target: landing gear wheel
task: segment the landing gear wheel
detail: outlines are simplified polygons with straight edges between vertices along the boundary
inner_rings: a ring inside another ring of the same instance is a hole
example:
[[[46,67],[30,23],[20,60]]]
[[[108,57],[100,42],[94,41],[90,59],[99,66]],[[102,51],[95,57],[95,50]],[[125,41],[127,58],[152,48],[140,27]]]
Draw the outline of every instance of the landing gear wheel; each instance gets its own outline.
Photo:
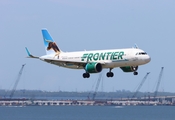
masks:
[[[110,77],[110,72],[107,72],[106,76],[109,77]]]
[[[112,72],[107,72],[106,76],[109,77],[113,77],[114,75],[114,73]]]
[[[90,74],[88,73],[83,73],[83,78],[89,78],[90,76]]]
[[[112,78],[114,75],[114,73],[113,72],[110,73],[111,75]]]
[[[138,75],[138,72],[135,72],[132,74],[137,75]]]

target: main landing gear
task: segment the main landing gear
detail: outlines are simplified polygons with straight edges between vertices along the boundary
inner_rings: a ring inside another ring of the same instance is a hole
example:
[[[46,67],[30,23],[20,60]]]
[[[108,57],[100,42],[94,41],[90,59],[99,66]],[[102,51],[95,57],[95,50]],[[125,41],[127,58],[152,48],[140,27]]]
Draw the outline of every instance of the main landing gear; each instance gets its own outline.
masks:
[[[88,73],[83,73],[83,78],[89,78],[90,76],[90,74]]]
[[[114,73],[110,71],[113,69],[111,67],[109,72],[107,72],[106,76],[109,77],[113,77],[114,75]]]
[[[106,73],[106,76],[109,77],[113,77],[114,75],[114,73],[110,71],[114,68],[110,68],[109,72]],[[89,78],[90,76],[91,75],[87,72],[86,72],[84,73],[83,74],[83,78]],[[136,70],[138,69],[132,69],[134,70],[133,74],[136,75],[138,75],[138,72]]]

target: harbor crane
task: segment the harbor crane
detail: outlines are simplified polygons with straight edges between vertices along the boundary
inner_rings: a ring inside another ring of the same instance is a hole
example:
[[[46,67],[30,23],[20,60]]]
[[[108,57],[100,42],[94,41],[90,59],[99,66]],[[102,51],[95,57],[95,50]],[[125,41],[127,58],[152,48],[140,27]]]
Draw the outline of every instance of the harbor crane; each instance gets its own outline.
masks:
[[[133,95],[132,98],[135,98],[139,91],[142,86],[150,73],[149,71],[142,80],[136,91]]]
[[[95,90],[93,94],[92,100],[94,100],[96,96],[98,88],[99,88],[99,85],[102,78],[102,73],[100,73],[99,76],[99,78],[98,78]]]
[[[102,73],[100,73],[96,84],[95,90],[92,97],[92,100],[94,100],[96,96],[98,88],[99,88],[100,81],[102,80]],[[90,93],[92,92],[89,92],[88,97],[87,95],[88,99],[90,99]]]
[[[162,78],[164,67],[161,67],[161,69],[158,80],[155,92],[154,93],[154,98],[158,96],[157,95],[160,84]]]
[[[23,64],[19,72],[16,80],[10,95],[10,100],[12,98],[16,90],[16,88],[21,77],[24,67],[26,64]]]

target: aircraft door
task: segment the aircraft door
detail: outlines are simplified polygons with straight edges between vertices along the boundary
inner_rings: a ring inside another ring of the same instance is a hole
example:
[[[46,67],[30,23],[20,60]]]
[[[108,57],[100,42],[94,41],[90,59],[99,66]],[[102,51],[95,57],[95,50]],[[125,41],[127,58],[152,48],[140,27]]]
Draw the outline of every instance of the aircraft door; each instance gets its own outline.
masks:
[[[134,51],[130,51],[131,62],[132,61],[137,61],[138,60],[138,56],[136,52]]]

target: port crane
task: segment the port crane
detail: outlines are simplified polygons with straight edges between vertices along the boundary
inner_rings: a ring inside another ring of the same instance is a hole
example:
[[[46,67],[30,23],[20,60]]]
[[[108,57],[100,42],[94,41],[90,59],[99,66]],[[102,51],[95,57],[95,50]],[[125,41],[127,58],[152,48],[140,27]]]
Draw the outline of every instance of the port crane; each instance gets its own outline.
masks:
[[[154,93],[154,98],[158,96],[157,95],[160,84],[162,78],[164,67],[161,67],[161,69],[158,80],[155,92]]]
[[[133,95],[132,98],[135,98],[139,91],[142,86],[150,73],[149,71],[142,80],[136,91]]]
[[[102,80],[102,73],[100,73],[98,78],[97,81],[94,93],[93,92],[92,100],[94,100],[96,96],[98,88],[99,88],[100,81]],[[87,97],[88,97],[89,100],[90,98],[90,91]]]
[[[10,95],[10,100],[12,98],[16,90],[16,88],[21,77],[24,67],[26,64],[23,64],[19,72],[16,80]]]
[[[99,76],[99,78],[98,78],[95,90],[93,94],[92,100],[94,100],[96,96],[98,88],[99,88],[100,81],[102,80],[102,73],[100,73]]]

